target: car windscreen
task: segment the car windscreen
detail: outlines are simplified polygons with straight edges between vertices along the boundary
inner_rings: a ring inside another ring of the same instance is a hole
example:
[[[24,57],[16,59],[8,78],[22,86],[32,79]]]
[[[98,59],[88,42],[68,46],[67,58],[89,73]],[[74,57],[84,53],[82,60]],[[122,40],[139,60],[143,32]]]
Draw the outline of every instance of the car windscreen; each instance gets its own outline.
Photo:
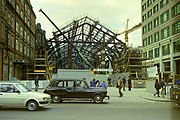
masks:
[[[23,92],[27,92],[31,91],[31,90],[22,84],[16,84],[17,88],[19,89]]]

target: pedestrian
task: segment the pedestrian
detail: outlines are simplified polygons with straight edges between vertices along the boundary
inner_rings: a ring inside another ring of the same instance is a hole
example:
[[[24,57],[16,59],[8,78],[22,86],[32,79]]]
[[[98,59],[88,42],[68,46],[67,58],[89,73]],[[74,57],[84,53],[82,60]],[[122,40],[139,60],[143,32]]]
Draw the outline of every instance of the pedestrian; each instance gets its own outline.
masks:
[[[94,78],[92,82],[92,87],[96,87],[96,80]]]
[[[158,98],[159,96],[160,98],[159,91],[161,88],[161,86],[157,78],[154,85],[154,86],[156,90],[156,93],[154,95],[155,97],[157,93]]]
[[[125,75],[123,79],[122,77],[123,85],[123,91],[125,91],[126,82]]]
[[[128,90],[131,91],[132,85],[131,78],[129,76],[128,83]]]
[[[38,76],[36,76],[34,84],[35,84],[35,91],[38,91],[39,85]]]
[[[90,81],[90,87],[92,87],[92,81]]]
[[[109,76],[107,80],[108,82],[108,87],[112,87],[112,85],[111,78]]]
[[[105,81],[103,81],[100,85],[100,87],[107,89],[107,85]]]
[[[166,83],[163,77],[160,83],[161,87],[161,90],[162,88],[161,93],[161,94],[163,98],[165,94],[166,96]]]
[[[123,81],[122,81],[121,77],[119,77],[117,82],[117,86],[120,97],[124,96],[123,95],[122,90],[123,85]]]

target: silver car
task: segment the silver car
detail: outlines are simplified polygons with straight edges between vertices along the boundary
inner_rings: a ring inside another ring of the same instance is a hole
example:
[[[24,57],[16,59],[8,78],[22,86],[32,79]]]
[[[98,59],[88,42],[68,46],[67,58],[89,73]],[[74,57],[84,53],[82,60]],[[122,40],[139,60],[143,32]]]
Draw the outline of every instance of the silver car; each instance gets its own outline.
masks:
[[[13,106],[18,107],[25,107],[30,111],[38,110],[41,107],[43,107],[49,104],[51,100],[50,95],[42,93],[36,92],[31,92],[31,90],[22,84],[18,82],[0,82],[0,107],[9,107]]]

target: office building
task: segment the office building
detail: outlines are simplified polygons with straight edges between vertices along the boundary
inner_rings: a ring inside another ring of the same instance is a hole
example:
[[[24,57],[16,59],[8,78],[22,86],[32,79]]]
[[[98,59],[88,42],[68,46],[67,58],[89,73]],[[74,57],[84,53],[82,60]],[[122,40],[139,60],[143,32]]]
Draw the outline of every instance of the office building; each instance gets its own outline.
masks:
[[[168,79],[171,75],[180,74],[180,0],[142,0],[141,5],[142,3],[142,32],[143,58],[148,58],[142,62],[145,64],[149,66],[149,67],[156,66],[157,66],[157,70],[160,75],[160,77],[164,77]]]

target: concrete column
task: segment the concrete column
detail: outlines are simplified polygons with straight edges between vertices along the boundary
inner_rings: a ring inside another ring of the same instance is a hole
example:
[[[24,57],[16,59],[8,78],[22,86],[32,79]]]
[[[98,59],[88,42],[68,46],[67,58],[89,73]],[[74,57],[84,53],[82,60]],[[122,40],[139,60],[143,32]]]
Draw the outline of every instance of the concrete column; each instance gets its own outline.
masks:
[[[173,75],[173,73],[176,73],[176,63],[173,58],[174,48],[173,43],[170,39],[170,65],[171,75]]]
[[[163,46],[159,45],[159,50],[160,54],[159,58],[160,68],[160,72],[164,72],[164,65],[162,61],[162,47]]]

